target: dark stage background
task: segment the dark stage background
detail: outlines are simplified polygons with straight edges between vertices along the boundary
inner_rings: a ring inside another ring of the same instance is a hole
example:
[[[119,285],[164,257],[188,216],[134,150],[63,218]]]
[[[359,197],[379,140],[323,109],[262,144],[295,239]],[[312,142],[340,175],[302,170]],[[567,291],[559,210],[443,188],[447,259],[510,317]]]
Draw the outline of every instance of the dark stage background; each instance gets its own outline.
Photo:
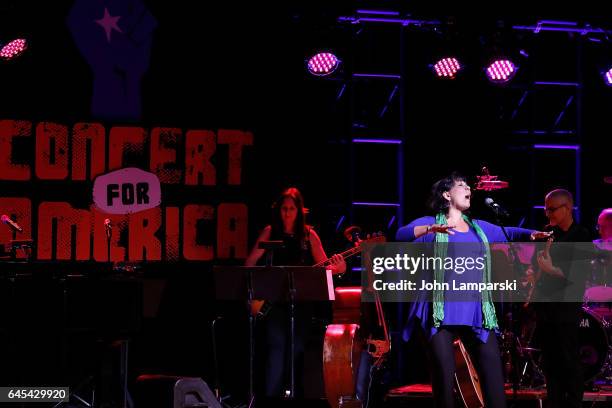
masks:
[[[25,55],[13,61],[0,61],[0,119],[56,122],[70,126],[78,122],[98,122],[106,126],[176,127],[183,129],[236,129],[252,132],[255,142],[244,150],[241,185],[183,191],[180,186],[166,186],[163,192],[175,202],[242,202],[248,206],[248,247],[269,219],[269,206],[280,190],[293,185],[301,189],[310,212],[308,220],[320,233],[328,254],[346,247],[341,230],[355,222],[368,231],[383,231],[392,239],[399,224],[426,213],[425,203],[431,183],[456,169],[474,180],[483,165],[510,183],[510,189],[491,194],[512,211],[512,223],[537,228],[543,225],[542,205],[545,192],[560,187],[575,191],[579,174],[581,222],[592,230],[599,210],[610,206],[610,187],[602,179],[610,174],[610,114],[612,106],[612,88],[604,86],[600,71],[612,61],[612,47],[605,35],[556,32],[533,33],[511,29],[513,25],[534,25],[541,19],[571,20],[581,27],[612,29],[612,19],[599,9],[600,5],[581,2],[579,6],[519,3],[462,7],[455,3],[429,5],[406,2],[296,2],[276,6],[256,4],[179,1],[144,3],[157,23],[151,38],[150,62],[141,79],[141,114],[122,115],[111,111],[91,112],[94,74],[80,52],[66,23],[73,2],[4,1],[0,7],[0,42],[23,35],[31,44]],[[130,365],[131,380],[141,373],[158,372],[200,376],[214,383],[210,323],[220,312],[229,316],[220,329],[223,386],[243,392],[246,379],[246,345],[239,305],[216,304],[212,287],[211,265],[242,263],[241,258],[210,261],[149,264],[159,280],[144,283],[146,316],[134,323]],[[98,353],[90,341],[68,338],[68,357],[57,353],[63,346],[55,320],[61,312],[62,286],[57,282],[21,292],[3,281],[3,322],[9,322],[16,313],[36,325],[3,326],[4,354],[12,363],[2,382],[41,383],[67,376],[71,382],[83,377]],[[0,181],[3,197],[18,195],[77,201],[87,205],[88,191],[71,192],[70,183],[50,183],[35,179],[28,184]],[[507,86],[494,86],[485,79],[482,68],[496,47],[518,53],[519,48],[528,52],[515,79]],[[357,9],[382,9],[412,18],[440,22],[436,25],[340,24],[337,17],[354,15]],[[334,50],[344,63],[332,78],[314,78],[305,71],[305,58],[319,47]],[[436,81],[429,66],[438,54],[456,52],[467,67],[456,81]],[[75,288],[75,307],[93,313],[110,309],[104,290]],[[394,355],[396,382],[416,380],[424,374],[410,369],[417,356],[409,350]],[[581,160],[576,174],[575,150],[532,149],[534,144],[580,145]],[[402,80],[349,80],[354,73],[402,74]],[[364,145],[351,142],[355,138],[381,138],[401,140],[401,145]],[[537,90],[533,81],[568,81],[580,86]],[[473,215],[489,220],[481,193],[474,195]],[[400,203],[400,208],[361,207],[354,202]],[[392,330],[396,331],[401,313],[393,305],[388,309]],[[79,303],[78,294],[93,290],[100,302]],[[115,3],[99,1],[99,19],[105,6],[113,13]],[[398,148],[404,164],[398,177]],[[18,294],[19,304],[7,302]],[[570,128],[574,134],[558,134]]]

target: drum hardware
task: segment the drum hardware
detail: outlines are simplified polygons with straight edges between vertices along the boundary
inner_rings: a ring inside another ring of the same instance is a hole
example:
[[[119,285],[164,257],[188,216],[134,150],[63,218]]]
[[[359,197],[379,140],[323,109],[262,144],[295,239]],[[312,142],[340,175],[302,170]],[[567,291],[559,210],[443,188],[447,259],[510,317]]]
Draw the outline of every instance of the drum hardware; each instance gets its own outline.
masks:
[[[611,336],[612,324],[610,320],[612,314],[608,313],[599,313],[597,309],[592,309],[587,306],[583,306],[579,323],[579,333],[578,337],[580,357],[584,376],[585,383],[589,386],[609,385],[612,384],[612,340]]]
[[[538,364],[540,349],[528,346],[531,339],[524,346],[519,336],[515,338],[517,354],[520,362],[520,373],[517,381],[520,387],[525,388],[537,388],[545,386],[545,376],[539,364]]]
[[[587,387],[612,385],[612,287],[608,283],[606,269],[601,267],[607,264],[598,257],[591,262],[592,272],[585,291],[583,304],[578,322],[578,345],[584,380]],[[520,386],[532,387],[536,385],[542,385],[546,382],[540,365],[540,353],[535,316],[522,316],[515,327],[517,332],[515,348],[518,357],[512,363],[520,364],[519,381]]]
[[[609,345],[606,359],[599,378],[603,379],[604,383],[608,385],[612,384],[612,345]]]
[[[531,346],[534,332],[534,322],[531,317],[527,318],[523,318],[513,319],[513,313],[508,313],[506,321],[507,328],[501,332],[501,352],[503,360],[505,376],[505,382],[512,384],[513,390],[539,388],[545,386],[545,378],[542,370],[539,365],[540,349]],[[523,313],[516,313],[514,316],[520,315]],[[528,320],[529,325],[524,322]]]
[[[585,383],[589,385],[612,385],[612,314],[603,315],[583,305],[578,323],[578,341],[580,357]],[[515,351],[517,357],[514,363],[517,366],[512,369],[519,369],[517,383],[520,388],[537,388],[545,386],[545,376],[540,364],[541,350],[538,345],[537,328],[533,322],[523,322],[521,336],[510,335],[514,337],[513,341],[502,342],[502,354]],[[529,324],[533,325],[525,330]],[[513,348],[509,352],[507,348]]]
[[[598,351],[606,355],[600,360],[598,371],[590,378],[585,378],[588,384],[597,387],[603,385],[612,385],[612,321],[610,320],[612,317],[612,311],[604,307],[592,308],[588,306],[584,306],[583,309],[585,313],[593,315],[598,320],[601,325],[602,331],[604,335],[606,343],[606,351],[601,350],[601,345]],[[591,362],[593,357],[589,355],[588,343],[585,355],[585,348],[584,344],[581,344],[581,359],[583,363]],[[585,361],[588,357],[592,357],[590,361]]]

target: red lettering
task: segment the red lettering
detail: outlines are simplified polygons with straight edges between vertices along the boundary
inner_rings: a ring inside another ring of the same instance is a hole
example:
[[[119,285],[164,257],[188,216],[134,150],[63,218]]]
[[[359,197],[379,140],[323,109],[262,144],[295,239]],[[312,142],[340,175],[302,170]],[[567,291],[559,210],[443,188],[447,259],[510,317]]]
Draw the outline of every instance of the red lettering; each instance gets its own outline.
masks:
[[[58,180],[62,180],[68,178],[68,130],[66,126],[57,124],[50,122],[40,122],[36,128],[36,145],[35,168],[36,175],[39,179]]]
[[[73,128],[72,151],[72,180],[85,180],[87,169],[87,142],[90,141],[90,175],[89,180],[93,180],[97,176],[104,173],[105,169],[105,160],[106,156],[105,149],[105,129],[101,124],[95,123],[76,123]]]
[[[150,154],[150,171],[157,175],[161,183],[176,184],[180,182],[182,178],[182,174],[181,170],[177,169],[176,162],[176,153],[177,145],[182,135],[181,129],[175,128],[154,128],[151,133]]]
[[[110,171],[120,169],[124,167],[124,159],[125,153],[139,155],[143,155],[144,151],[144,142],[146,138],[146,133],[142,127],[112,127],[109,136],[109,157],[108,170]]]
[[[218,132],[218,144],[229,144],[228,171],[228,184],[233,185],[241,185],[242,155],[243,146],[252,145],[253,143],[253,136],[251,132],[247,132],[236,130],[232,130],[220,129]]]
[[[196,240],[197,236],[197,224],[198,220],[210,220],[214,219],[214,207],[207,205],[188,205],[184,207],[183,232],[183,257],[187,260],[196,260],[203,261],[212,260],[214,257],[213,247],[209,245],[204,245],[198,244]]]
[[[216,150],[216,142],[214,132],[206,130],[191,130],[186,132],[185,179],[185,185],[205,185],[214,186],[216,183],[216,169],[210,160]]]
[[[154,236],[161,226],[161,211],[158,207],[128,215],[129,235],[129,261],[136,261],[144,260],[153,261],[157,261],[161,260],[161,242]]]
[[[12,139],[16,137],[29,137],[31,134],[31,122],[27,121],[0,120],[0,180],[13,180],[18,181],[29,180],[31,176],[29,164],[16,164],[12,162]]]
[[[246,205],[239,203],[223,203],[218,206],[217,213],[217,258],[223,259],[232,258],[246,258],[247,254],[247,244],[248,210]]]
[[[56,254],[55,259],[62,260],[71,260],[73,242],[76,242],[75,260],[90,260],[91,244],[91,213],[87,210],[74,209],[70,204],[63,202],[44,202],[40,204],[38,211],[38,229],[37,256],[39,260],[48,260],[52,259],[53,244],[51,239],[53,235],[53,220],[57,221],[56,240]],[[76,227],[76,236],[73,237],[72,230],[72,226]]]
[[[167,207],[165,213],[165,231],[166,235],[165,246],[165,259],[168,261],[178,261],[180,256],[179,243],[179,208],[175,207]]]

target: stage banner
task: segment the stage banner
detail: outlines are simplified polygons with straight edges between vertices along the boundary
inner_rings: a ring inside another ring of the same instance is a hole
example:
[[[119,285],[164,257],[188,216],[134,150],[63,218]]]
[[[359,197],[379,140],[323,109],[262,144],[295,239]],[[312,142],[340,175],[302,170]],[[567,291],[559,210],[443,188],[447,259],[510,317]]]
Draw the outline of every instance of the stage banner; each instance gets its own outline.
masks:
[[[0,119],[0,210],[4,225],[0,225],[0,244],[7,244],[12,240],[32,240],[34,245],[33,257],[37,260],[86,261],[109,261],[117,262],[130,261],[214,261],[246,258],[248,249],[248,202],[244,187],[245,157],[251,154],[254,138],[250,131],[231,129],[204,130],[168,127],[106,126],[100,123],[79,123],[71,124]],[[15,225],[3,221],[9,218]]]

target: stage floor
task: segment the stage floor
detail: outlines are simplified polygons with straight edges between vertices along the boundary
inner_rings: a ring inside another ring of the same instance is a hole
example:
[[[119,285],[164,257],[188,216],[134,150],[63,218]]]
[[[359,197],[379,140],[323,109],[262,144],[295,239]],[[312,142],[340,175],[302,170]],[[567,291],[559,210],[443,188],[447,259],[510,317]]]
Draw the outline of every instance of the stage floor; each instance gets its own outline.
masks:
[[[379,401],[371,405],[374,408],[401,408],[408,407],[412,408],[429,407],[433,407],[431,385],[427,384],[413,384],[391,389],[387,394],[384,401]],[[508,408],[541,408],[546,406],[546,389],[525,389],[517,390],[515,395],[509,385],[506,389]],[[326,400],[322,399],[311,400],[261,401],[256,406],[268,408],[329,408],[330,406]],[[583,401],[583,407],[595,408],[612,407],[612,386],[607,386],[596,392],[591,391],[585,392]]]
[[[385,407],[407,407],[432,406],[432,393],[430,384],[413,384],[390,390],[387,395]],[[545,405],[546,393],[546,389],[518,389],[515,395],[510,385],[506,389],[507,400],[510,407],[512,402],[516,402],[515,406],[526,407],[540,407]],[[597,392],[590,391],[585,392],[583,400],[585,407],[612,407],[612,386],[601,387]]]

